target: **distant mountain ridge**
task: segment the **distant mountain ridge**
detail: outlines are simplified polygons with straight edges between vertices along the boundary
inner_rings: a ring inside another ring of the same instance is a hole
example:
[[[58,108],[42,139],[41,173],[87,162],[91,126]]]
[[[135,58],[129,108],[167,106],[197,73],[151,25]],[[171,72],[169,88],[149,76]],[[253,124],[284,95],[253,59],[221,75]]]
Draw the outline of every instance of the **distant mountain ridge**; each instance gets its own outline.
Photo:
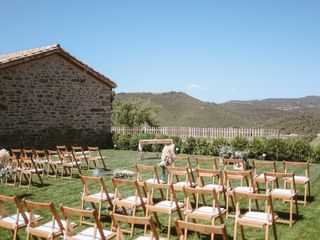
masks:
[[[235,100],[220,104],[205,102],[190,96],[182,92],[169,92],[167,93],[120,93],[115,95],[115,101],[124,101],[130,99],[148,99],[155,104],[160,106],[160,110],[157,116],[160,125],[165,126],[183,126],[206,127],[229,127],[252,128],[274,128],[282,130],[285,133],[295,133],[307,135],[314,135],[320,132],[320,96],[309,96],[301,98],[291,99],[267,99],[261,100],[239,101]]]

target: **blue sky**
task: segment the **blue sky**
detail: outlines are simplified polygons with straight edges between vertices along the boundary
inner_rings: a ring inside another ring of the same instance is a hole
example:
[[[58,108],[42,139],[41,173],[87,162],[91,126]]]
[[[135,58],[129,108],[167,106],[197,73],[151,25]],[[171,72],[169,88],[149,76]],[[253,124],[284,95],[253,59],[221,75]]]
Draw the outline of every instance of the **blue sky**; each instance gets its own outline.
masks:
[[[103,1],[67,0],[46,1],[40,0],[7,0],[0,3],[1,25],[0,54],[58,43],[78,58],[112,79],[118,84],[116,92],[157,92],[182,91],[202,100],[219,103],[235,99],[240,100],[274,98],[293,98],[320,94],[320,1],[270,0],[261,1],[253,0],[198,1],[194,0],[107,0]]]

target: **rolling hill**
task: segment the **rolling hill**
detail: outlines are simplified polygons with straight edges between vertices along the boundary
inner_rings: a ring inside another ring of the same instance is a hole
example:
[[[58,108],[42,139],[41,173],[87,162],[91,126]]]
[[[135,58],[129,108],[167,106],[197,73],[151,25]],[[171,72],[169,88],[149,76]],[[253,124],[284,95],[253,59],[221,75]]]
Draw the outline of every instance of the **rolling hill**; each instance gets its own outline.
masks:
[[[210,103],[199,100],[181,92],[171,92],[167,93],[156,94],[152,93],[120,93],[115,95],[115,101],[124,101],[130,99],[137,99],[148,100],[161,107],[157,117],[160,125],[165,126],[183,126],[206,127],[229,127],[252,128],[274,128],[279,129],[284,133],[296,133],[310,136],[314,136],[320,132],[320,97],[316,96],[308,96],[303,98],[289,99],[272,99],[245,101],[231,101],[221,104]]]

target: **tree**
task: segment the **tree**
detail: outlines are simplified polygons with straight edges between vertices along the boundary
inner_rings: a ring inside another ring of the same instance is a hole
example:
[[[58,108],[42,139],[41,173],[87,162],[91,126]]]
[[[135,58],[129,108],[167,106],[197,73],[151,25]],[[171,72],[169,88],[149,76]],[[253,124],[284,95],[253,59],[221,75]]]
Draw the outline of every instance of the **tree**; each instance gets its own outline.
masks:
[[[112,108],[112,122],[113,126],[137,127],[138,127],[144,124],[148,124],[150,126],[157,126],[156,114],[159,110],[159,106],[155,105],[149,100],[129,100],[125,101],[114,101]]]

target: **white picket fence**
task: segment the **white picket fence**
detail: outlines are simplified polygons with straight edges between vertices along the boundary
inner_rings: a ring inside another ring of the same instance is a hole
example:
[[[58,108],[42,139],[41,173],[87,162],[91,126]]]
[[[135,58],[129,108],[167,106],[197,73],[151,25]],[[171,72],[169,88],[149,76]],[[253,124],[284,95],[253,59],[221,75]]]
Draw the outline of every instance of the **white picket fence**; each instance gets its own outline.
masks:
[[[215,139],[221,137],[221,138],[230,139],[234,138],[238,136],[243,136],[248,138],[259,137],[268,137],[266,138],[275,137],[279,137],[280,133],[280,130],[274,129],[256,129],[234,128],[207,128],[185,127],[153,127],[143,126],[145,127],[137,128],[112,127],[112,131],[116,133],[129,134],[141,134],[145,133],[162,134],[168,136],[177,136],[183,139],[190,137],[211,139]]]

